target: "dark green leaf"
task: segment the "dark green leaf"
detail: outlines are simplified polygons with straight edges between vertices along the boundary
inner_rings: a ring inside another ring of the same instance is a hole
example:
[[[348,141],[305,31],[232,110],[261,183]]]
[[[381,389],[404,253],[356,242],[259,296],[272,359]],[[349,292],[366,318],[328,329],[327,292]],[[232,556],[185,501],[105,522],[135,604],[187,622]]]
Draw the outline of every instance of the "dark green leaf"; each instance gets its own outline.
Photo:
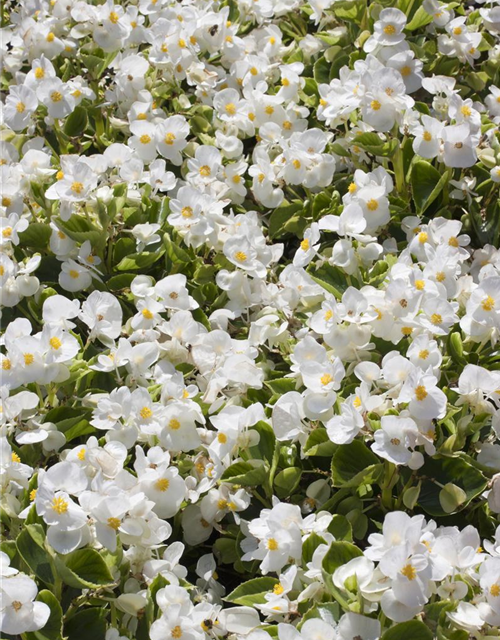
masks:
[[[332,458],[332,482],[334,486],[341,487],[350,487],[362,484],[364,479],[366,483],[370,483],[370,479],[374,481],[383,468],[379,461],[378,457],[360,440],[355,440],[351,443],[346,445],[340,445],[335,451]]]
[[[416,620],[412,620],[407,622],[401,623],[395,625],[383,634],[381,640],[433,640],[433,634],[424,623]]]
[[[265,602],[265,595],[273,591],[273,589],[278,583],[277,579],[269,577],[260,577],[247,581],[240,585],[227,596],[224,599],[225,601],[240,605],[251,606]]]
[[[43,582],[49,585],[54,583],[55,579],[53,570],[50,559],[50,556],[44,545],[45,539],[45,533],[43,527],[38,524],[30,524],[24,526],[16,541],[17,547],[20,555],[36,576]]]
[[[274,481],[274,487],[279,498],[285,498],[290,497],[299,485],[302,473],[302,469],[298,467],[290,467],[283,470],[276,475]]]
[[[81,135],[86,130],[88,123],[88,119],[87,110],[81,106],[77,106],[73,112],[68,116],[65,122],[64,129],[64,133],[70,137],[76,137]]]
[[[95,549],[88,548],[77,550],[66,556],[58,556],[56,559],[56,565],[61,578],[68,585],[79,589],[86,588],[94,588],[100,586],[105,586],[113,583],[113,579],[105,561]]]
[[[68,620],[64,626],[64,632],[69,640],[96,640],[104,639],[106,632],[106,618],[108,614],[108,610],[100,607],[92,607],[79,612]]]
[[[38,593],[36,600],[45,604],[49,607],[51,611],[49,619],[41,630],[30,633],[26,633],[26,640],[60,640],[62,633],[63,612],[60,603],[53,593],[47,590],[43,590]]]
[[[456,485],[466,493],[466,499],[456,510],[461,510],[474,498],[482,493],[487,485],[487,478],[477,469],[460,458],[442,457],[427,458],[426,463],[419,469],[418,474],[422,479],[422,484],[418,503],[430,516],[442,516],[447,515],[440,502],[440,488],[449,483]],[[433,480],[439,482],[438,486]]]
[[[268,473],[268,468],[265,464],[261,464],[254,466],[247,462],[236,462],[226,469],[222,475],[222,480],[236,484],[246,486],[257,486],[262,484],[266,480]]]
[[[38,250],[47,248],[51,235],[51,230],[49,226],[45,224],[35,222],[31,222],[25,231],[19,234],[20,244],[21,247],[30,247]]]

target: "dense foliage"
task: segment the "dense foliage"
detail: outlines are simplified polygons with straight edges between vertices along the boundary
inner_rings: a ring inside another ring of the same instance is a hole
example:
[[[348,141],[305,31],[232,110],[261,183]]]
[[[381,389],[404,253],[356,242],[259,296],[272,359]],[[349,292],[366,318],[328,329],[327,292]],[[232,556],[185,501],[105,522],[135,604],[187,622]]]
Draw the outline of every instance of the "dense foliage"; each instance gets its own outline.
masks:
[[[500,3],[423,0],[123,0],[22,0],[2,3],[2,124],[0,129],[1,433],[1,637],[28,640],[171,640],[461,640],[500,637],[500,208]]]

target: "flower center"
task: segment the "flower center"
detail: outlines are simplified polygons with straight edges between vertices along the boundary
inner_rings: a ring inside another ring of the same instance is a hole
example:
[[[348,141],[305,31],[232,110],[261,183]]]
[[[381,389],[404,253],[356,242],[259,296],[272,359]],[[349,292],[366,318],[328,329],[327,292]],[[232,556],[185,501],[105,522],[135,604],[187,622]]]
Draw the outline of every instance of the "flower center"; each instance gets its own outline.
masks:
[[[330,374],[326,373],[321,376],[320,381],[323,386],[325,386],[332,382],[333,378]]]
[[[168,489],[169,485],[169,480],[165,478],[160,478],[160,479],[156,481],[155,486],[156,489],[161,492],[165,492]]]
[[[77,194],[81,194],[81,193],[83,190],[83,183],[76,181],[72,183],[71,187],[71,191],[72,191]]]
[[[423,401],[428,395],[427,391],[424,385],[420,385],[416,387],[415,391],[415,395],[418,401]]]
[[[150,418],[153,414],[152,410],[149,407],[145,406],[140,410],[140,414],[141,418],[146,419]]]
[[[405,565],[401,571],[401,574],[408,578],[411,581],[415,579],[417,575],[417,572],[414,566],[409,563],[409,564]]]
[[[120,519],[115,517],[109,517],[107,521],[108,526],[116,531],[119,527],[121,523]]]
[[[55,350],[59,350],[62,345],[62,344],[61,340],[57,337],[51,337],[49,341],[50,346]]]
[[[494,307],[495,303],[495,301],[491,296],[487,296],[483,301],[481,306],[484,311],[492,311]]]
[[[67,512],[68,508],[68,502],[61,497],[58,497],[53,499],[52,505],[52,509],[57,513],[60,515]]]
[[[267,546],[268,550],[273,551],[274,551],[278,550],[279,546],[278,543],[275,538],[269,538],[267,542]]]

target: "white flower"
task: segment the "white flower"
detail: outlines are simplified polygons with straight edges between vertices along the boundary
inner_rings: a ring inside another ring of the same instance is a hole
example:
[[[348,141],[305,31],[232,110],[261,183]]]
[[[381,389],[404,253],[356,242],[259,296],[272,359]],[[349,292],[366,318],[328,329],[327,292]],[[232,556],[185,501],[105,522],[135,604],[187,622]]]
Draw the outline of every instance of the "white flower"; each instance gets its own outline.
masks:
[[[14,635],[37,631],[43,628],[47,622],[51,612],[49,606],[42,602],[34,601],[38,590],[35,582],[27,576],[18,573],[7,577],[3,576],[0,588],[2,596],[2,601],[0,613],[0,629],[3,633]]]

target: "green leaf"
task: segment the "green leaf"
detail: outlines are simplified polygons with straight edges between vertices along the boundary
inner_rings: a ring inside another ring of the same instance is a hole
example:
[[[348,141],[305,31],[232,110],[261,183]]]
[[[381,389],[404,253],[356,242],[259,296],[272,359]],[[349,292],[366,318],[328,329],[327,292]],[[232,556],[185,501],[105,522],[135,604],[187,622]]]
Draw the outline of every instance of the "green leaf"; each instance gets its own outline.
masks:
[[[378,457],[360,440],[354,440],[351,444],[339,445],[335,451],[332,458],[332,482],[335,487],[354,487],[360,484],[375,482],[383,471],[383,466],[379,461]]]
[[[309,435],[303,449],[303,454],[306,456],[312,456],[331,457],[336,449],[336,445],[329,439],[327,432],[325,428],[316,428]]]
[[[270,217],[268,230],[270,239],[272,239],[281,237],[288,232],[285,228],[286,223],[303,211],[304,203],[297,200],[295,200],[291,203],[286,201],[279,207],[274,210]]]
[[[396,624],[383,634],[381,640],[433,640],[433,634],[424,623],[416,620],[412,620],[407,622]]]
[[[487,478],[477,469],[460,458],[444,457],[427,458],[426,463],[418,470],[418,474],[422,479],[422,483],[418,503],[423,510],[431,516],[441,516],[448,515],[441,503],[439,487],[433,480],[437,481],[442,486],[452,483],[465,492],[467,498],[453,511],[460,511],[474,498],[481,494],[487,486]]]
[[[331,522],[328,528],[328,532],[332,534],[335,537],[336,541],[343,541],[352,542],[353,536],[352,528],[351,524],[347,518],[343,515],[339,514],[334,514]]]
[[[77,106],[73,112],[68,116],[65,122],[64,129],[64,133],[70,137],[76,137],[81,135],[86,129],[88,125],[88,119],[87,110],[81,106]]]
[[[367,5],[366,0],[344,0],[335,3],[332,7],[333,12],[337,18],[354,22],[355,24],[360,24],[367,9]]]
[[[163,235],[163,242],[166,248],[167,255],[173,263],[187,263],[192,261],[193,259],[189,253],[180,247],[178,243],[172,241],[168,234]]]
[[[367,132],[355,137],[354,144],[357,146],[377,156],[389,157],[393,155],[399,144],[398,140],[395,139],[384,141],[380,138],[378,134],[371,132]]]
[[[23,247],[30,247],[36,249],[45,249],[49,243],[51,235],[51,230],[48,225],[36,222],[31,222],[25,231],[19,234],[20,246]]]
[[[118,52],[112,52],[107,54],[100,50],[99,51],[101,55],[87,55],[82,53],[80,54],[85,65],[94,79],[98,79],[100,78],[116,56]]]
[[[49,411],[45,416],[44,422],[51,422],[55,424],[58,430],[65,435],[67,442],[77,437],[90,434],[96,431],[94,427],[89,422],[91,411],[80,408],[64,407],[59,407]]]
[[[354,558],[364,555],[363,554],[360,548],[349,542],[343,541],[336,541],[330,544],[330,548],[324,558],[322,565],[324,571],[331,575],[332,575],[337,568],[345,564]]]
[[[137,274],[130,274],[126,273],[111,277],[106,283],[107,286],[110,291],[115,291],[125,289],[129,289],[132,282],[137,276]]]
[[[300,630],[304,622],[312,618],[319,618],[324,621],[333,626],[336,621],[337,623],[341,615],[341,611],[337,602],[329,602],[327,603],[323,603],[309,609],[303,616],[296,628]]]
[[[107,241],[107,234],[101,229],[94,225],[82,216],[73,214],[69,220],[65,221],[58,217],[52,218],[59,229],[69,237],[79,243],[83,243],[88,240],[93,248],[103,248]]]
[[[313,533],[309,535],[303,543],[302,550],[302,561],[304,566],[312,560],[315,550],[322,544],[326,544],[325,539],[313,532]]]
[[[470,220],[479,244],[481,246],[485,244],[492,244],[496,246],[500,237],[500,200],[490,204],[486,213],[481,210],[481,206],[473,200],[469,208],[470,214]]]
[[[238,462],[231,465],[223,472],[221,480],[244,486],[257,486],[262,484],[267,479],[268,473],[268,466],[264,464],[253,465],[248,462]]]
[[[295,379],[291,378],[278,378],[273,380],[265,381],[264,384],[272,390],[274,394],[282,395],[290,391],[294,391],[296,388],[296,383]]]
[[[465,503],[467,499],[467,495],[464,490],[453,483],[449,482],[443,487],[439,493],[439,501],[445,513],[449,514],[455,512],[459,507]]]
[[[419,7],[415,14],[409,23],[406,25],[405,30],[409,31],[413,31],[423,27],[431,23],[434,17],[428,13],[423,7]]]
[[[363,555],[362,551],[356,546],[346,541],[338,542],[336,541],[331,544],[329,549],[323,560],[322,567],[322,571],[323,579],[331,595],[341,604],[344,609],[348,609],[348,604],[344,599],[343,595],[338,590],[333,583],[332,578],[334,571],[339,567],[345,564],[354,558],[358,557]]]
[[[160,249],[157,251],[149,252],[133,253],[125,257],[116,265],[115,269],[119,271],[127,271],[132,270],[145,269],[151,266],[161,258],[165,252],[165,249]]]
[[[432,203],[433,203],[443,190],[444,186],[449,180],[449,172],[447,171],[441,175],[439,171],[428,162],[421,160],[414,162],[411,174],[411,182],[413,197],[418,214],[423,214]]]
[[[106,586],[113,583],[113,578],[107,566],[105,561],[96,550],[89,548],[77,550],[66,556],[58,556],[56,559],[56,566],[63,581],[69,586],[80,589],[85,588],[95,588],[101,586]]]
[[[62,635],[63,612],[60,603],[53,593],[47,590],[43,590],[38,593],[36,600],[42,602],[49,606],[51,612],[48,620],[42,629],[31,633],[26,633],[26,640],[60,640]]]
[[[24,526],[21,532],[16,539],[16,544],[20,555],[36,576],[43,582],[49,585],[53,584],[55,580],[54,574],[49,554],[44,545],[45,539],[45,533],[43,527],[39,524],[29,524]]]
[[[267,422],[259,421],[258,423],[251,427],[251,430],[256,430],[260,437],[258,444],[250,448],[250,453],[254,459],[265,459],[270,465],[273,459],[276,441],[273,429]]]
[[[319,84],[328,84],[330,81],[330,73],[331,65],[323,55],[315,63],[313,69],[314,80]]]
[[[274,487],[279,498],[283,498],[290,497],[298,486],[300,482],[302,474],[302,469],[298,467],[290,467],[283,470],[275,476],[274,483]]]
[[[100,607],[92,607],[79,612],[68,620],[65,624],[64,629],[64,633],[68,640],[99,640],[104,638],[106,633],[106,619],[109,612],[107,609]]]
[[[237,542],[234,538],[226,537],[216,539],[213,546],[215,555],[218,561],[224,564],[234,564],[239,558]]]
[[[309,274],[312,278],[338,298],[340,299],[345,291],[349,286],[344,273],[340,268],[327,263],[314,271],[314,274],[311,270]],[[354,287],[356,284],[356,280],[353,276],[352,280]]]
[[[273,591],[274,586],[280,583],[277,579],[270,577],[260,577],[249,580],[240,585],[227,596],[224,599],[225,601],[239,605],[252,606],[256,604],[260,604],[265,602],[265,595]]]

